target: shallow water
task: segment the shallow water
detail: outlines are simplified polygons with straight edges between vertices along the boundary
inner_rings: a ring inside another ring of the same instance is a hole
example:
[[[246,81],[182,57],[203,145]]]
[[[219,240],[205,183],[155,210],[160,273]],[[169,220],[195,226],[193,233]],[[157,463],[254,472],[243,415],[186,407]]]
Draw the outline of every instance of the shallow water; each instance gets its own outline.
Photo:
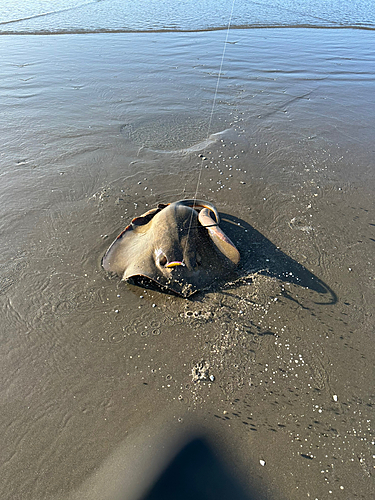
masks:
[[[374,201],[374,115],[373,32],[356,30],[256,29],[230,31],[212,122],[210,118],[225,37],[222,31],[195,33],[148,33],[2,37],[0,94],[2,151],[0,199],[2,247],[0,264],[1,344],[1,479],[1,498],[102,498],[101,485],[117,474],[112,459],[130,455],[123,448],[136,441],[135,456],[141,456],[161,427],[171,436],[199,424],[208,432],[214,432],[224,457],[230,456],[233,469],[249,486],[257,481],[261,498],[370,498],[373,494],[372,421],[373,377]],[[158,203],[193,197],[202,166],[198,197],[214,202],[222,214],[223,226],[242,252],[241,279],[222,288],[203,292],[188,301],[110,279],[100,268],[100,259],[113,238],[134,218]]]

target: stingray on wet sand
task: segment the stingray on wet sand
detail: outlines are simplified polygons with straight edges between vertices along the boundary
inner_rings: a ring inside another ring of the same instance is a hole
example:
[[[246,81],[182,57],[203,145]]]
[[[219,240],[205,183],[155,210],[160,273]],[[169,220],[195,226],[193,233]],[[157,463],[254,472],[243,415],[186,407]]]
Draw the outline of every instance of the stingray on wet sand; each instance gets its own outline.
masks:
[[[105,270],[121,276],[123,280],[139,277],[145,277],[170,290],[185,297],[190,295],[228,277],[240,261],[240,254],[235,246],[219,227],[220,219],[217,209],[211,203],[198,200],[181,200],[170,204],[161,204],[133,220],[109,247],[102,260],[102,265]]]

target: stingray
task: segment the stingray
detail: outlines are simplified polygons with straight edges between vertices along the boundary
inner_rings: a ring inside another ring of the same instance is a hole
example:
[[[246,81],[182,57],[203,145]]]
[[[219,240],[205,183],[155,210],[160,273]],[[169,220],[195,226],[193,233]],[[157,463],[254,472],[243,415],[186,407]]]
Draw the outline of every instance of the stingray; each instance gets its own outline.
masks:
[[[216,207],[208,202],[197,200],[182,200],[169,204],[161,204],[138,217],[134,218],[109,247],[102,260],[102,266],[106,271],[119,275],[123,280],[147,278],[161,287],[183,296],[187,297],[227,278],[235,269],[240,259],[240,255],[236,247],[220,228],[220,219]]]

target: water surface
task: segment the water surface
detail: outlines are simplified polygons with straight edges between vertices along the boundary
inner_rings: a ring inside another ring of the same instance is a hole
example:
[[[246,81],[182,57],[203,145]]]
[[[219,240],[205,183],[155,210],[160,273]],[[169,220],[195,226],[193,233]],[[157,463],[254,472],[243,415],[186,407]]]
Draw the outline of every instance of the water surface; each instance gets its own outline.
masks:
[[[5,499],[104,499],[121,474],[131,470],[139,486],[152,480],[154,468],[143,469],[147,452],[151,464],[160,463],[161,442],[199,423],[208,432],[213,432],[222,457],[249,488],[257,483],[260,498],[371,498],[373,494],[372,421],[373,391],[374,189],[374,35],[371,29],[233,29],[229,33],[214,111],[210,120],[226,33],[222,30],[186,33],[97,33],[38,36],[9,35],[1,37],[0,126],[2,141],[0,172],[0,206],[1,254],[0,262],[1,436],[1,497]],[[111,241],[131,219],[159,203],[194,196],[201,173],[197,196],[213,202],[221,212],[225,229],[238,246],[242,257],[241,278],[230,285],[204,292],[189,301],[112,280],[100,269],[100,259]],[[20,2],[5,19],[18,19],[65,8],[72,10],[1,26],[3,30],[90,30],[118,28],[103,13],[98,24],[87,14],[116,3],[91,2],[78,9],[76,2],[38,2],[38,10]],[[178,29],[204,29],[208,18],[191,21],[187,7],[184,16],[174,17]],[[261,13],[266,4],[242,2],[235,15],[242,17],[249,6]],[[372,23],[371,18],[360,14],[367,4],[362,1],[350,23]],[[213,11],[212,26],[225,26],[224,9]],[[159,16],[153,29],[137,14],[142,31],[162,29]],[[336,18],[346,23],[340,8]],[[164,28],[171,22],[163,14]]]
[[[0,33],[50,33],[120,31],[192,31],[223,28],[230,24],[234,27],[264,27],[287,26],[291,27],[306,26],[343,28],[349,27],[375,29],[375,18],[372,0],[364,0],[360,2],[353,2],[349,0],[336,0],[329,2],[323,2],[319,0],[275,0],[271,2],[264,0],[253,1],[241,0],[210,0],[199,2],[189,0],[182,2],[175,2],[160,0],[137,0],[129,2],[118,0],[94,0],[90,1],[74,0],[31,1],[21,0],[15,4],[9,0],[3,0],[0,15]]]

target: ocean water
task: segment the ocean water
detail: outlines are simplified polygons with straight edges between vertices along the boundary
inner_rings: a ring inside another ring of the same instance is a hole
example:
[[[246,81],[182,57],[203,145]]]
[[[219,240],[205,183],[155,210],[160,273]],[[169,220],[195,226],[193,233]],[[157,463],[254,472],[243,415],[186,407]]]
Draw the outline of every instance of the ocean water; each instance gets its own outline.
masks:
[[[224,28],[230,22],[233,27],[248,27],[303,26],[349,28],[347,27],[375,29],[375,8],[372,0],[363,0],[359,2],[348,0],[336,0],[328,2],[320,0],[260,0],[256,1],[238,0],[175,1],[161,0],[137,0],[133,1],[107,0],[82,1],[78,0],[22,0],[15,2],[8,0],[2,0],[0,8],[0,33],[51,33],[116,31],[120,32],[135,31],[163,31],[168,30],[177,31],[186,30],[191,31]]]
[[[375,43],[373,2],[367,1],[174,1],[0,1],[0,9],[0,369],[0,498],[6,500],[109,500],[141,498],[164,464],[164,452],[199,424],[200,431],[212,436],[224,461],[249,489],[256,485],[259,500],[374,498],[373,466],[374,338],[375,151],[373,138],[375,127]],[[124,283],[102,271],[101,259],[112,240],[135,218],[159,204],[195,196],[217,205],[224,229],[241,253],[239,279],[185,299]]]

